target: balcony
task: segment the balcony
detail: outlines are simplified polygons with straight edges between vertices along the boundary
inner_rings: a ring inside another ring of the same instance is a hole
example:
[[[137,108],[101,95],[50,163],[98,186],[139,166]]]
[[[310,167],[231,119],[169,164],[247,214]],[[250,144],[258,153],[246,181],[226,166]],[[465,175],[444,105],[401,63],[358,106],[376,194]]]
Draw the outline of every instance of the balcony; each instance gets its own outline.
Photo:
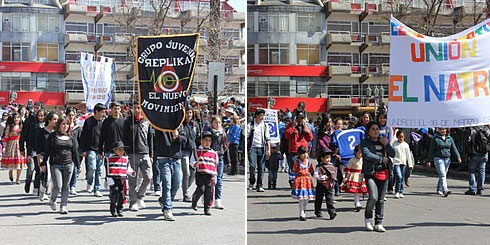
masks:
[[[65,76],[66,76],[73,73],[79,73],[81,72],[80,65],[79,63],[73,63],[69,62],[71,63],[66,63],[65,68]]]
[[[70,51],[84,51],[93,52],[94,50],[94,46],[96,38],[95,35],[87,35],[87,33],[81,32],[67,32],[67,34],[65,34],[65,50]]]
[[[112,9],[113,8],[109,7],[100,6],[99,8],[100,10],[96,16],[95,21],[96,23],[102,20],[107,19],[108,16],[112,15]]]
[[[366,66],[357,65],[353,65],[349,63],[330,63],[328,66],[328,73],[329,79],[336,76],[339,77],[347,77],[359,79],[359,83],[361,83],[368,79],[370,75],[369,74],[369,68],[368,70]]]
[[[350,45],[359,47],[360,52],[364,51],[365,48],[369,45],[366,38],[364,38],[362,34],[358,33],[354,33],[346,31],[329,31],[328,35],[327,36],[327,50],[333,45],[345,45],[350,46]]]
[[[227,20],[229,21],[240,22],[244,22],[245,20],[245,13],[243,12],[231,12]]]
[[[232,40],[232,44],[234,48],[243,49],[245,48],[245,41],[241,39],[239,40]]]
[[[97,37],[98,41],[96,46],[96,50],[99,52],[126,52],[131,42],[131,35],[122,33],[118,33],[114,34],[104,35]]]
[[[115,66],[115,72],[122,73],[129,73],[133,72],[132,65],[132,63],[130,62],[128,63],[116,63]]]
[[[72,4],[66,4],[64,7],[64,17],[65,21],[70,22],[84,21],[93,20],[92,18],[98,14],[99,13],[98,9],[100,9],[96,6],[91,6]]]

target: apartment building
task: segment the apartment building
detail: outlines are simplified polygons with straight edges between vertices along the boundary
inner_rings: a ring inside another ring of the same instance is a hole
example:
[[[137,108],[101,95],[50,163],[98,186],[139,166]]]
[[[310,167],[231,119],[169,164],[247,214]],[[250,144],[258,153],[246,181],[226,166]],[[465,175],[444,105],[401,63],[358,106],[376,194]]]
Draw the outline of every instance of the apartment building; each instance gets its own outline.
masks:
[[[374,111],[377,104],[381,102],[387,102],[388,92],[390,36],[390,15],[401,16],[403,22],[414,29],[423,32],[421,24],[426,8],[423,0],[405,1],[365,1],[361,0],[343,1],[290,0],[284,1],[248,0],[248,34],[247,53],[248,95],[251,108],[268,106],[277,109],[294,109],[299,101],[306,101],[307,111],[313,113],[328,111],[334,115],[356,114],[361,111]],[[484,1],[446,1],[441,6],[435,27],[430,35],[441,36],[461,31],[477,22],[474,13],[481,13],[485,6]]]
[[[131,54],[130,43],[134,36],[148,35],[148,26],[153,10],[149,1],[135,0],[70,0],[62,4],[56,0],[5,0],[0,9],[0,15],[3,24],[0,39],[2,46],[0,73],[1,91],[17,91],[17,103],[25,103],[19,98],[28,91],[44,96],[55,93],[60,99],[54,103],[62,105],[66,102],[75,103],[83,100],[83,90],[79,62],[79,53],[84,52],[115,59],[115,71],[114,76],[115,88],[114,95],[116,100],[127,101],[137,89],[133,67],[134,59]],[[201,34],[200,49],[193,86],[193,93],[206,95],[207,89],[207,42],[209,35],[206,29],[210,5],[209,0],[177,0],[172,2],[162,32],[172,34],[196,32],[198,23],[204,22],[199,30]],[[222,44],[220,56],[226,64],[225,90],[222,95],[244,94],[245,72],[245,63],[243,59],[245,51],[244,38],[245,14],[236,12],[225,0],[221,0],[221,11],[222,24],[221,32]],[[125,32],[120,24],[126,10],[141,7],[142,12],[137,18],[134,34]],[[2,102],[2,92],[0,92],[0,105]]]

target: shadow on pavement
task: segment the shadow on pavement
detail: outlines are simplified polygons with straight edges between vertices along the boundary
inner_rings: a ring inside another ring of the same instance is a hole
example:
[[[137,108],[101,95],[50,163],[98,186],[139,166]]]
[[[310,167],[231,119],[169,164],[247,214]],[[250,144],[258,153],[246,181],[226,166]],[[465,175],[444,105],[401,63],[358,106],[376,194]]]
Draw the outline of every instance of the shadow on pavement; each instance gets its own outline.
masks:
[[[490,225],[490,224],[480,224],[462,223],[453,223],[435,222],[425,222],[421,223],[410,223],[406,225],[425,227],[457,227],[468,226],[485,227],[489,227]]]
[[[278,231],[256,231],[248,232],[248,234],[261,234],[265,235],[278,234],[297,234],[299,235],[304,234],[308,234],[331,233],[337,233],[337,234],[357,232],[367,232],[364,227],[318,227],[320,228],[308,229],[294,229]],[[384,227],[388,233],[390,230],[399,230],[412,228],[415,226],[409,225],[405,226],[390,226]],[[298,218],[293,218],[299,222],[300,222]]]

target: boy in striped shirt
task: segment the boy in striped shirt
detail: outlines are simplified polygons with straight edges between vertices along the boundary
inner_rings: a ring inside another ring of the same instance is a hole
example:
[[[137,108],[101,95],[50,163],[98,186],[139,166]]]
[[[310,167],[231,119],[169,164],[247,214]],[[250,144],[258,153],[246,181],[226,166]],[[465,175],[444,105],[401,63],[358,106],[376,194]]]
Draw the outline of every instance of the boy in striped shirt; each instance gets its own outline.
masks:
[[[216,174],[216,167],[219,162],[218,154],[211,148],[212,138],[212,132],[207,131],[202,134],[201,145],[197,151],[197,159],[194,165],[196,168],[196,183],[197,187],[193,195],[192,202],[192,208],[197,212],[197,202],[201,197],[204,192],[204,215],[211,215],[209,208],[212,197],[212,186],[211,181]]]
[[[135,174],[129,166],[129,160],[127,156],[125,156],[125,147],[122,141],[116,141],[113,145],[111,151],[115,154],[111,154],[108,158],[107,175],[107,181],[110,187],[110,212],[113,217],[122,217],[123,202],[125,198],[124,191],[128,174],[134,177]]]

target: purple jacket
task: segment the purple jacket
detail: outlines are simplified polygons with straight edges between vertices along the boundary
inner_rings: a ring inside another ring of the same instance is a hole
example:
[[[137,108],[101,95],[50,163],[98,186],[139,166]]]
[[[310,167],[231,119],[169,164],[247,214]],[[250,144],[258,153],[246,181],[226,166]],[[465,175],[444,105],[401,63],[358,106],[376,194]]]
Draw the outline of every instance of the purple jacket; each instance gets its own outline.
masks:
[[[323,149],[327,148],[334,152],[334,149],[332,145],[333,135],[333,131],[329,133],[331,134],[318,133],[318,143],[317,148],[320,152]]]

